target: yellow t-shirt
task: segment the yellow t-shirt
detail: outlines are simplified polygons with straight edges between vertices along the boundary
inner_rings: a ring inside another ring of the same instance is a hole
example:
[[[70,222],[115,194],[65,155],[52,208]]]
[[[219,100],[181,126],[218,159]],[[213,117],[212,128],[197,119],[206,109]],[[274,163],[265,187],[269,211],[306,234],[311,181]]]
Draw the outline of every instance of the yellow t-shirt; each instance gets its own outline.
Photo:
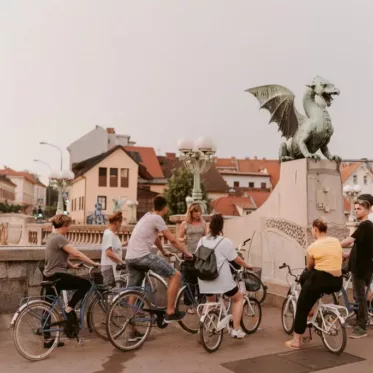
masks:
[[[332,274],[336,276],[341,276],[342,260],[342,256],[343,250],[340,243],[338,239],[331,237],[325,237],[315,241],[315,242],[311,244],[307,250],[307,252],[310,256],[314,258],[315,262],[315,269],[320,271],[324,271]]]

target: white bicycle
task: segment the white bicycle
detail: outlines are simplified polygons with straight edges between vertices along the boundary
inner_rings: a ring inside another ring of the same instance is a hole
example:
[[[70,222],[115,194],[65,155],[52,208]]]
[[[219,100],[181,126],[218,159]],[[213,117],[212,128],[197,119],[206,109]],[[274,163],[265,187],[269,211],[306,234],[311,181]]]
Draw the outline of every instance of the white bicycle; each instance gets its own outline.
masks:
[[[347,341],[345,322],[348,316],[348,310],[342,306],[334,304],[324,304],[321,298],[317,302],[315,311],[311,320],[307,324],[310,336],[309,339],[312,340],[311,328],[313,328],[316,334],[320,336],[325,347],[331,352],[338,355],[344,351]],[[279,269],[288,268],[288,274],[295,278],[293,282],[286,298],[283,303],[281,315],[283,328],[288,335],[292,334],[294,330],[294,326],[297,302],[299,296],[298,287],[300,276],[293,274],[289,266],[285,262]],[[335,340],[334,344],[331,342]]]
[[[230,301],[228,304],[221,293],[218,297],[217,302],[208,302],[204,304],[200,304],[197,309],[198,314],[200,317],[200,341],[202,345],[207,352],[215,352],[220,346],[222,341],[225,328],[229,334],[232,330],[232,316],[230,313]],[[243,331],[247,334],[251,334],[257,331],[260,325],[262,316],[262,311],[261,306],[257,299],[247,297],[245,294],[244,301],[242,318],[240,323]],[[240,289],[244,294],[252,289],[253,284],[252,280],[256,281],[257,275],[250,277],[250,271],[245,271],[241,269],[236,274],[236,280],[239,284]],[[260,286],[258,283],[256,286]]]

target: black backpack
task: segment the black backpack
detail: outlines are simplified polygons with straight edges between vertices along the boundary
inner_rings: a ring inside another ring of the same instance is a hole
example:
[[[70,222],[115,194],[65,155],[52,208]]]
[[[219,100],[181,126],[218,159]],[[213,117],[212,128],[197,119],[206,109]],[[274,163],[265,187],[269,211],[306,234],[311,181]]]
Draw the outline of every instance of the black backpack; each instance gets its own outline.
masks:
[[[219,276],[219,271],[217,267],[217,262],[215,254],[215,250],[225,237],[222,237],[220,241],[216,244],[214,248],[209,248],[203,245],[203,239],[202,244],[197,250],[194,255],[195,257],[194,268],[196,272],[197,277],[201,280],[207,281],[211,281],[215,279]]]

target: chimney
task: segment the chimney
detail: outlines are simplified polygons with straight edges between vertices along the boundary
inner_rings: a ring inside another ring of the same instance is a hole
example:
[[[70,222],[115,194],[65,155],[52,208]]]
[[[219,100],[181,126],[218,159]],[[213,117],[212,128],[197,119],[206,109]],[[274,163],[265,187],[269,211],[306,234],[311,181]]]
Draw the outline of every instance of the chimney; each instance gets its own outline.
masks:
[[[166,152],[165,154],[167,159],[176,159],[176,153],[168,153]]]
[[[107,128],[106,129],[107,133],[111,134],[115,134],[115,128],[109,127]]]
[[[245,157],[245,160],[250,160],[250,157]]]
[[[263,157],[263,160],[266,160],[266,157]]]
[[[258,159],[256,155],[254,155],[253,159],[256,160]]]

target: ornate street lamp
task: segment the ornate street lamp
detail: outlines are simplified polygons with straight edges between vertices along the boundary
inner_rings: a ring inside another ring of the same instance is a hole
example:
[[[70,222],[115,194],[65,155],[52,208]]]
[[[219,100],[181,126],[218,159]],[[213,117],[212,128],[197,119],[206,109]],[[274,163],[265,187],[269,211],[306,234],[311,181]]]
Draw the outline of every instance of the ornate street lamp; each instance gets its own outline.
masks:
[[[200,203],[203,213],[207,213],[206,201],[202,201],[201,179],[201,175],[207,172],[210,168],[216,152],[216,148],[212,140],[206,137],[201,137],[194,143],[191,141],[184,139],[178,141],[178,148],[181,153],[179,159],[183,161],[186,168],[192,172],[194,176],[194,181],[193,185],[192,198],[188,198],[187,203],[189,206],[191,202]]]
[[[68,170],[64,170],[60,171],[52,171],[49,176],[49,179],[57,186],[58,194],[58,201],[56,214],[60,214],[64,213],[63,195],[67,192],[70,186],[72,181],[74,178],[74,173]]]
[[[353,222],[355,221],[354,212],[354,204],[361,192],[361,186],[359,185],[350,186],[352,185],[348,185],[344,186],[343,191],[344,194],[348,199],[350,203],[350,207],[349,222]]]

